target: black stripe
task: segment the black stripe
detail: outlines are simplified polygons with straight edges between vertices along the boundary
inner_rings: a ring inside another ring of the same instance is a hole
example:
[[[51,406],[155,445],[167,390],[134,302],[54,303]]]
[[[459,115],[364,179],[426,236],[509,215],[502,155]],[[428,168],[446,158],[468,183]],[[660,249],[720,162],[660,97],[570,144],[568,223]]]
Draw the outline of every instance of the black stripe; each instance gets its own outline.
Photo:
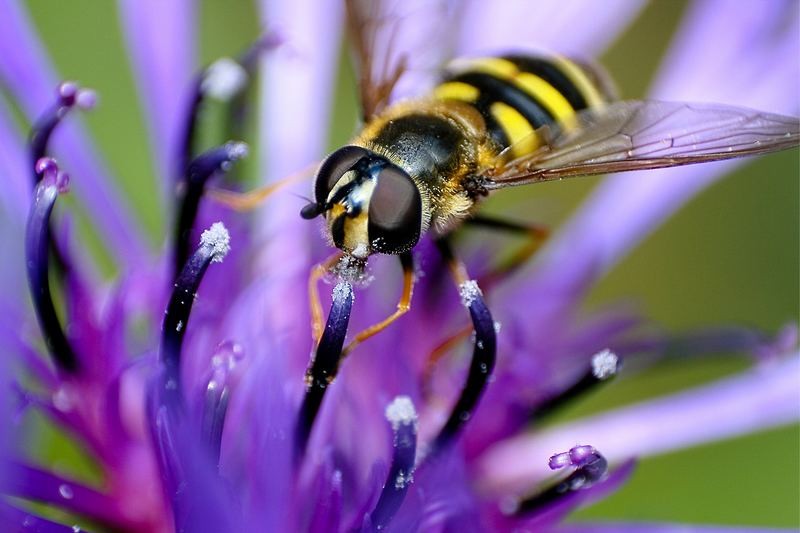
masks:
[[[331,226],[331,234],[334,244],[338,248],[342,248],[344,241],[345,237],[344,232],[344,226],[346,214],[341,214],[334,220]]]
[[[531,125],[535,129],[545,125],[554,123],[555,119],[540,102],[539,100],[519,89],[510,83],[485,73],[468,72],[457,76],[447,81],[460,81],[474,86],[481,92],[481,100],[484,96],[491,102],[501,102],[510,106],[520,113]]]
[[[562,72],[558,66],[546,59],[537,57],[513,55],[509,55],[502,58],[512,62],[521,71],[533,74],[541,78],[553,86],[558,92],[562,94],[575,110],[585,109],[588,105],[583,95],[575,84]]]
[[[474,105],[484,118],[488,132],[494,141],[503,148],[510,146],[510,140],[506,132],[491,113],[490,108],[492,102],[485,98],[480,98]]]

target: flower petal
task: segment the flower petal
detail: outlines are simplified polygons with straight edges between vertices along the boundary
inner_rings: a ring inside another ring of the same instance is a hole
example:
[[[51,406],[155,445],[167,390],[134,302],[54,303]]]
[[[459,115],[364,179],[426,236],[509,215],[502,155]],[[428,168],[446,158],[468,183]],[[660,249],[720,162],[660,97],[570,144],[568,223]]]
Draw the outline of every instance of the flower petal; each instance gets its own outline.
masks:
[[[0,213],[4,213],[11,218],[21,221],[25,219],[28,207],[30,203],[32,187],[27,166],[26,151],[21,137],[14,127],[14,124],[3,100],[0,95],[0,173],[3,177],[3,185],[0,189]]]
[[[156,0],[119,0],[121,24],[132,60],[139,91],[149,128],[152,150],[156,154],[162,194],[171,194],[174,182],[180,172],[179,165],[180,136],[184,127],[182,121],[189,104],[190,89],[195,61],[195,3],[191,0],[178,0],[167,2]]]
[[[538,0],[535,5],[525,0],[512,0],[499,5],[491,2],[477,1],[471,2],[465,14],[459,52],[464,55],[511,50],[538,49],[554,50],[560,53],[593,57],[601,54],[636,16],[646,4],[646,0],[612,0],[601,2],[590,0],[575,0],[568,2],[557,0]],[[475,31],[475,28],[484,28],[484,31]]]
[[[328,127],[332,82],[337,63],[342,12],[340,3],[333,0],[318,1],[270,2],[260,1],[263,23],[280,35],[284,44],[262,59],[262,83],[260,118],[261,144],[259,168],[264,172],[268,182],[276,181],[313,164],[323,155]],[[257,236],[263,243],[255,262],[257,270],[273,280],[281,279],[276,291],[282,293],[271,302],[280,302],[280,309],[263,309],[278,331],[308,324],[307,301],[296,296],[304,293],[311,256],[311,243],[322,244],[314,224],[302,222],[298,217],[302,202],[294,197],[309,194],[310,182],[305,181],[297,186],[288,187],[277,194],[279,198],[270,200],[269,208],[260,210],[256,224]]]
[[[788,424],[800,418],[797,403],[797,392],[800,388],[800,352],[777,364],[756,368],[745,373],[704,386],[562,425],[541,433],[526,435],[498,444],[483,456],[480,467],[490,488],[506,490],[528,486],[532,480],[547,476],[546,466],[541,459],[556,449],[568,447],[577,441],[590,442],[602,451],[611,464],[629,457],[653,455]]]

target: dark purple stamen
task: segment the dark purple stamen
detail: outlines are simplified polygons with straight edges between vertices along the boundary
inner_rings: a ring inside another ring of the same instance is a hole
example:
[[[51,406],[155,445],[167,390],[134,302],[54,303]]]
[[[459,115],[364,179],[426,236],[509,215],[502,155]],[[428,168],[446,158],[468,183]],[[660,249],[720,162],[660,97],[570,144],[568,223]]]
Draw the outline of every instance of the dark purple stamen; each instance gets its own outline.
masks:
[[[212,374],[207,384],[202,413],[201,426],[201,434],[208,447],[215,465],[219,463],[222,434],[231,391],[230,380],[230,374],[237,362],[242,356],[241,348],[237,343],[225,342],[218,347],[217,352],[212,359]]]
[[[55,162],[47,157],[36,162],[35,169],[42,177],[35,189],[33,203],[26,226],[26,260],[28,281],[34,307],[43,336],[51,356],[58,367],[66,372],[77,372],[79,365],[78,358],[67,338],[57,316],[51,292],[49,277],[51,239],[50,222],[52,211],[59,194],[66,191],[69,176],[59,170]]]
[[[231,141],[221,146],[211,149],[194,159],[189,166],[178,199],[179,205],[175,239],[174,272],[176,277],[186,262],[190,251],[190,237],[197,215],[200,201],[203,195],[207,181],[212,175],[229,170],[232,163],[246,156],[249,149],[245,143]]]
[[[521,500],[514,509],[515,514],[532,514],[546,509],[559,500],[569,494],[579,490],[588,488],[605,477],[608,470],[607,460],[591,446],[583,445],[578,445],[566,452],[553,455],[548,462],[550,468],[554,470],[570,466],[575,467],[573,472],[563,479],[533,496]]]
[[[198,288],[207,269],[211,263],[221,261],[230,249],[228,232],[219,221],[203,232],[199,246],[189,259],[176,280],[164,317],[160,349],[161,373],[150,391],[148,409],[152,424],[154,445],[158,453],[157,457],[167,496],[171,499],[176,531],[185,531],[190,521],[203,514],[201,509],[192,509],[189,496],[192,492],[189,487],[198,484],[197,465],[192,454],[185,451],[187,434],[187,423],[185,415],[185,402],[181,391],[180,368],[182,345],[193,304],[196,298]]]
[[[552,414],[575,399],[598,387],[602,383],[610,380],[617,375],[621,362],[616,354],[607,349],[599,352],[592,357],[590,368],[578,379],[559,394],[545,400],[537,405],[531,413],[531,419],[537,422]]]
[[[333,381],[337,375],[342,349],[348,326],[353,302],[353,295],[352,286],[347,281],[341,281],[334,287],[332,302],[325,329],[323,333],[310,366],[306,374],[306,390],[298,418],[296,433],[296,443],[297,459],[301,458],[305,451],[314,421],[317,415],[327,388]]]
[[[495,325],[491,314],[475,281],[470,280],[463,283],[460,287],[462,302],[469,310],[475,334],[474,349],[466,383],[448,419],[433,443],[431,452],[435,453],[451,442],[470,418],[484,390],[495,365],[496,355],[496,338]]]
[[[222,97],[221,92],[227,93],[226,99],[234,99],[234,104],[230,114],[230,121],[234,124],[240,124],[244,115],[244,105],[242,95],[249,87],[257,66],[258,57],[264,51],[279,45],[279,39],[274,34],[266,34],[248,48],[238,61],[228,58],[224,58],[203,69],[194,79],[191,91],[191,99],[187,110],[181,150],[181,161],[178,175],[183,176],[194,158],[198,124],[202,107],[209,97]],[[235,137],[239,137],[241,132],[236,132]],[[224,76],[222,80],[217,79],[220,75]],[[230,79],[232,75],[238,79]],[[226,85],[222,89],[219,85]],[[223,79],[227,75],[229,79]]]
[[[182,345],[191,310],[195,300],[197,291],[204,274],[211,262],[222,260],[229,250],[229,235],[223,224],[218,222],[212,225],[210,229],[203,232],[200,245],[186,263],[176,281],[168,304],[163,323],[160,351],[160,358],[164,366],[164,391],[168,398],[180,399],[180,362]]]
[[[391,466],[378,501],[373,511],[369,514],[368,523],[364,529],[373,530],[381,530],[386,527],[399,509],[405,497],[409,485],[413,480],[417,440],[417,414],[409,397],[398,397],[386,408],[386,418],[392,424],[393,438],[393,454]]]
[[[29,152],[31,168],[34,168],[37,162],[47,155],[48,144],[54,130],[71,109],[76,106],[83,109],[89,109],[95,105],[95,95],[93,91],[79,88],[74,82],[62,82],[57,89],[57,99],[54,105],[41,116],[35,123],[32,129],[29,140]],[[35,184],[39,179],[39,175],[35,173],[33,177]]]

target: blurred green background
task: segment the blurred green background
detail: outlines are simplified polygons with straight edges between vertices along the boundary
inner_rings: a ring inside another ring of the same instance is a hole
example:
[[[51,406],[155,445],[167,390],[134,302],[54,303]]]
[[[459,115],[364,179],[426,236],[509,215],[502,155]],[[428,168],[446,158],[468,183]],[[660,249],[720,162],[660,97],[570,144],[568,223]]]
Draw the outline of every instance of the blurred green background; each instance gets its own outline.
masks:
[[[628,256],[592,293],[588,307],[620,299],[635,300],[646,315],[675,331],[715,324],[745,324],[774,331],[788,322],[798,323],[799,224],[800,169],[796,150],[752,162],[698,197]],[[800,432],[795,426],[642,461],[632,481],[613,497],[579,513],[574,519],[620,519],[800,527]],[[98,0],[28,0],[29,9],[61,75],[96,89],[101,96],[99,108],[85,117],[97,143],[154,242],[163,233],[164,215],[153,208],[154,168],[135,87],[119,28],[115,3]],[[654,1],[601,60],[616,80],[624,97],[642,97],[686,5],[686,1]],[[723,358],[663,364],[634,379],[623,379],[569,408],[562,418],[574,417],[707,381],[746,367],[747,359],[733,355]],[[199,17],[199,58],[202,63],[239,52],[258,35],[258,18],[250,1],[238,0],[224,2],[204,0]],[[512,210],[533,197],[543,213],[537,221],[558,226],[598,181],[592,178],[538,186],[492,201]],[[356,111],[354,87],[346,64],[336,91],[335,123],[330,137],[331,147],[344,143],[351,134]]]

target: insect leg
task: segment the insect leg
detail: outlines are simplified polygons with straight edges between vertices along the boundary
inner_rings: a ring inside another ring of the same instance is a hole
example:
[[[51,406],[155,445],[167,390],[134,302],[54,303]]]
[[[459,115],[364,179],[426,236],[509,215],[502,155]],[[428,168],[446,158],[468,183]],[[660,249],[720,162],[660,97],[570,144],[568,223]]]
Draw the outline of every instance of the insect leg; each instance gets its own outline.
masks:
[[[413,256],[410,252],[406,252],[399,255],[400,260],[403,271],[403,290],[395,312],[382,321],[371,326],[357,334],[354,338],[344,349],[342,353],[343,357],[349,354],[360,343],[378,333],[384,329],[407,312],[410,308],[410,304],[413,292],[414,278],[414,265]]]
[[[312,320],[311,323],[312,338],[315,343],[318,343],[324,328],[323,319],[323,312],[318,289],[318,283],[326,274],[341,258],[343,254],[339,251],[330,256],[324,261],[315,265],[310,271],[308,283],[309,305]]]
[[[463,305],[468,309],[472,323],[472,328],[475,334],[473,353],[466,382],[447,420],[434,441],[431,449],[434,454],[453,440],[464,425],[471,417],[486,386],[495,364],[496,356],[496,333],[493,319],[477,283],[469,279],[465,268],[461,262],[455,258],[449,242],[445,239],[440,239],[436,245],[449,266],[453,277],[458,286]]]
[[[550,233],[549,228],[535,224],[524,224],[478,215],[465,222],[471,226],[476,226],[524,235],[527,239],[526,243],[520,248],[508,259],[501,264],[496,266],[479,280],[481,286],[485,291],[495,284],[511,275],[527,262],[548,238]]]
[[[216,189],[210,188],[207,195],[214,201],[236,211],[245,212],[256,209],[274,193],[287,186],[304,181],[312,176],[318,165],[316,162],[299,171],[274,182],[250,191],[242,192],[225,189]]]
[[[479,285],[484,291],[488,291],[497,283],[508,277],[526,263],[541,246],[548,237],[550,232],[547,227],[535,224],[523,224],[479,215],[465,221],[471,226],[480,227],[519,234],[527,236],[527,242],[507,260],[494,268],[478,280]],[[461,341],[469,336],[472,330],[472,326],[466,325],[444,339],[434,348],[428,358],[422,381],[423,389],[427,388],[434,368],[444,355]]]

